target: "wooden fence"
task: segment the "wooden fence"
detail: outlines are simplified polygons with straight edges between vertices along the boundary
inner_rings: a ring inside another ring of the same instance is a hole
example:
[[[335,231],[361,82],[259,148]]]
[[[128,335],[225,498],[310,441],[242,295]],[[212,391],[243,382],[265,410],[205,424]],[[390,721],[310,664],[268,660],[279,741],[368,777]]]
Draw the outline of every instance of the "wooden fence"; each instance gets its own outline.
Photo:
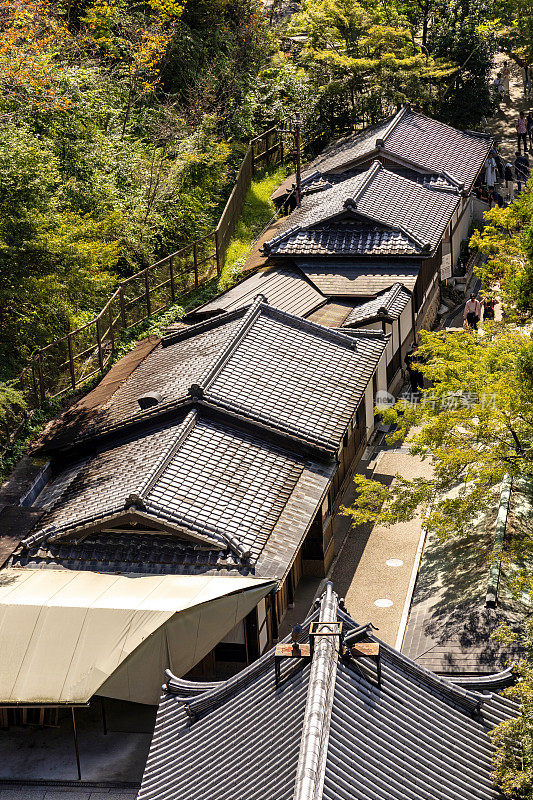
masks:
[[[121,282],[114,293],[96,317],[84,325],[35,352],[29,364],[18,377],[15,386],[24,392],[30,408],[42,407],[47,401],[78,389],[96,376],[103,374],[114,354],[121,334],[176,302],[183,302],[190,292],[220,274],[228,245],[233,235],[255,172],[265,165],[284,162],[283,138],[277,128],[271,128],[251,141],[242,162],[232,191],[215,230]]]

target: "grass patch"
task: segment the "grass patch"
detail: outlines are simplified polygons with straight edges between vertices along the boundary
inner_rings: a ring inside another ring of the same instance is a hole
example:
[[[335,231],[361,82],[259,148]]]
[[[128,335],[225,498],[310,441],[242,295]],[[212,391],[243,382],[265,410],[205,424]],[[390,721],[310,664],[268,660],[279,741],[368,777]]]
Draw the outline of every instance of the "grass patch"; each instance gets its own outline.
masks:
[[[256,239],[275,214],[276,209],[270,198],[275,189],[282,183],[290,171],[286,165],[281,165],[274,170],[261,172],[252,183],[245,200],[240,218],[237,224],[236,230],[230,242],[225,255],[219,286],[221,290],[226,288],[235,278],[235,274],[240,273]]]

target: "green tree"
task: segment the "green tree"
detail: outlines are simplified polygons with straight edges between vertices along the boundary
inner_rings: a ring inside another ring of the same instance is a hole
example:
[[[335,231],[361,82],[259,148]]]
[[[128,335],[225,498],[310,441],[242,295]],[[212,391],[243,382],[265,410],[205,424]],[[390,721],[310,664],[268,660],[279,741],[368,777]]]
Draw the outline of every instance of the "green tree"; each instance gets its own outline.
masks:
[[[341,125],[356,121],[363,110],[376,119],[407,100],[419,106],[430,107],[436,99],[438,86],[452,73],[453,67],[447,60],[434,58],[415,41],[409,22],[393,5],[383,6],[360,3],[356,0],[304,0],[301,13],[295,15],[291,23],[292,32],[306,37],[298,60],[310,75],[318,88],[324,103],[337,97],[339,107],[346,109],[341,116]]]
[[[417,404],[401,400],[392,408],[383,413],[384,420],[397,426],[391,440],[408,442],[411,452],[431,461],[432,477],[408,480],[397,477],[390,487],[361,476],[354,478],[359,493],[353,506],[343,510],[357,523],[378,522],[386,525],[411,519],[420,509],[425,527],[441,537],[455,537],[459,541],[470,532],[481,511],[497,500],[500,486],[505,477],[528,479],[533,475],[533,342],[529,334],[497,323],[487,323],[481,333],[422,332],[418,354],[421,370],[431,383]],[[533,723],[532,719],[533,669],[532,626],[524,621],[527,643],[525,657],[516,668],[523,681],[507,692],[520,704],[520,716],[497,727],[493,734],[496,751],[493,764],[495,781],[509,798],[531,800],[533,780]],[[519,576],[519,591],[533,594],[533,575],[527,570]],[[508,631],[501,631],[500,636],[510,635]]]

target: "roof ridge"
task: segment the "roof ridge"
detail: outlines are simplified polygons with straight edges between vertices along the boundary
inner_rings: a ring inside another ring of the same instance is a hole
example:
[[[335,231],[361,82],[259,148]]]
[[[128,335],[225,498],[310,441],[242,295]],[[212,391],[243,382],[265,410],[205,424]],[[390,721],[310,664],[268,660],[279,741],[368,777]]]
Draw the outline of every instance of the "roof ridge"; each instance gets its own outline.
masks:
[[[167,335],[161,338],[161,346],[164,347],[170,346],[186,339],[193,335],[207,331],[232,321],[242,315],[244,309],[238,308],[212,317],[208,319],[185,327]]]
[[[305,435],[299,428],[275,421],[269,418],[238,407],[229,401],[207,395],[200,401],[203,407],[219,409],[228,414],[231,419],[250,421],[264,428],[284,435],[293,441],[318,450],[323,455],[331,455],[337,452],[337,445],[330,440],[324,438]]]
[[[145,512],[153,512],[158,518],[162,518],[179,527],[181,532],[192,540],[210,545],[221,547],[228,545],[228,537],[216,531],[205,533],[200,530],[195,530],[195,526],[188,521],[185,515],[181,516],[170,511],[152,500],[148,500],[145,504]],[[242,554],[235,550],[239,556]]]
[[[174,454],[188,436],[196,423],[198,414],[194,407],[186,416],[182,423],[178,425],[176,430],[164,450],[150,474],[144,480],[139,487],[137,494],[141,500],[145,500],[159,478],[168,465]]]
[[[377,172],[384,168],[380,161],[376,159],[372,163],[371,167],[364,173],[365,177],[351,198],[346,199],[343,204],[344,208],[357,208],[357,202],[366,190],[371,181],[373,180]],[[342,182],[338,185],[342,186]]]
[[[302,318],[272,306],[266,304],[265,311],[270,317],[280,317],[290,322],[293,326],[319,335],[324,339],[328,340],[352,350],[357,350],[353,338],[348,336],[337,329],[324,326],[305,318]]]
[[[301,226],[296,224],[292,226],[282,233],[281,233],[269,240],[263,244],[261,250],[267,255],[271,252],[272,248],[294,235],[298,232],[302,230]]]
[[[389,136],[402,120],[411,109],[410,105],[407,103],[402,106],[402,107],[396,114],[392,120],[390,124],[384,133],[383,136],[376,140],[375,144],[376,148],[380,147],[380,142],[384,143]]]
[[[203,374],[199,379],[197,384],[192,384],[189,391],[194,397],[197,394],[201,397],[215,378],[217,374],[227,362],[232,353],[245,335],[259,314],[262,306],[266,301],[265,295],[258,294],[252,303],[248,308],[240,323],[224,345],[215,360],[206,369]]]
[[[323,790],[328,750],[331,716],[336,680],[340,642],[336,636],[321,635],[318,633],[315,637],[301,739],[302,743],[296,773],[293,800],[320,800]],[[338,599],[332,588],[332,584],[328,581],[321,601],[319,622],[324,623],[337,623]]]

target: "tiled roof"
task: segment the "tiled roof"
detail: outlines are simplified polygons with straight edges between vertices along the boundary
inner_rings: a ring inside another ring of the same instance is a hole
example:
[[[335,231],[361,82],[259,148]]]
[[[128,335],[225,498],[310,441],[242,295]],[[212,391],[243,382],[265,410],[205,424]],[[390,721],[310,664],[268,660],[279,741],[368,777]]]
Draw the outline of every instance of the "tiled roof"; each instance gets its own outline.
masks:
[[[333,262],[329,264],[322,262],[306,261],[300,260],[295,263],[313,284],[326,296],[370,298],[387,289],[396,283],[400,283],[410,290],[414,288],[418,274],[419,267],[409,262],[394,265],[390,263],[362,262],[355,264],[348,262]]]
[[[380,293],[373,299],[354,308],[345,319],[343,324],[346,326],[362,324],[378,319],[397,319],[407,305],[411,296],[410,292],[405,289],[401,283],[396,283],[388,289]]]
[[[345,137],[332,143],[309,164],[304,174],[304,178],[318,172],[324,175],[337,171],[344,167],[348,168],[350,164],[376,150],[375,139],[381,139],[395,118],[394,116],[366,128],[362,131]]]
[[[140,436],[130,438],[80,461],[54,478],[37,499],[35,505],[46,513],[13,560],[13,564],[38,566],[57,565],[94,568],[94,562],[105,561],[103,548],[111,565],[120,561],[128,572],[140,561],[139,551],[151,552],[142,571],[157,571],[165,555],[159,537],[152,545],[150,533],[136,537],[134,525],[143,530],[165,531],[182,540],[175,548],[169,572],[181,570],[203,572],[212,569],[234,569],[281,570],[280,576],[294,556],[334,472],[333,459],[316,461],[302,453],[293,453],[232,426],[203,417],[194,409],[180,422],[159,427]],[[99,535],[96,530],[129,527],[129,547],[117,556],[117,534]],[[87,535],[91,537],[94,545],[88,548]],[[206,549],[215,554],[207,557]]]
[[[355,163],[369,158],[381,151],[384,157],[398,158],[400,163],[406,161],[429,173],[440,174],[447,173],[454,183],[464,183],[468,189],[472,186],[490,151],[493,141],[488,137],[467,131],[460,131],[438,121],[414,112],[407,105],[393,117],[376,126],[344,139],[334,144],[310,164],[304,175],[320,172],[323,176],[333,172],[341,172],[353,167]]]
[[[97,427],[99,431],[151,418],[194,394],[204,402],[319,446],[336,450],[386,345],[385,339],[370,342],[363,338],[355,340],[269,306],[259,297],[249,309],[242,309],[181,331],[169,337],[153,352],[118,390],[103,410]],[[140,411],[136,398],[146,392],[157,390],[162,396],[161,403],[145,412]]]
[[[225,683],[211,684],[202,692],[200,685],[169,677],[159,708],[152,744],[138,800],[204,800],[207,796],[213,800],[310,800],[368,800],[369,796],[381,800],[441,800],[442,796],[495,800],[500,796],[490,779],[492,749],[488,733],[495,724],[517,715],[517,705],[496,695],[468,691],[430,673],[375,638],[369,625],[359,627],[337,607],[337,598],[329,585],[317,611],[303,623],[301,641],[307,641],[310,621],[342,622],[344,640],[340,654],[334,637],[317,636],[312,659],[281,658],[279,684],[275,681],[274,649]],[[354,656],[349,648],[362,642],[380,644],[381,679],[379,683],[375,660]]]
[[[304,197],[300,206],[287,218],[275,238],[264,244],[264,251],[271,256],[292,255],[373,255],[377,256],[396,255],[412,255],[425,258],[436,249],[460,199],[458,191],[442,191],[412,181],[385,169],[376,161],[369,170],[339,183],[320,193]]]
[[[367,257],[382,258],[420,255],[420,248],[401,232],[391,230],[379,225],[372,225],[345,220],[340,220],[318,225],[312,229],[301,229],[295,228],[271,241],[271,250],[268,254],[273,256],[316,257]]]
[[[262,294],[268,304],[296,316],[306,316],[324,302],[324,296],[303,277],[299,271],[292,269],[271,268],[266,270],[260,271],[243,280],[235,286],[210,301],[195,309],[187,315],[186,320],[194,322],[219,314],[242,308],[250,304],[258,294]]]

